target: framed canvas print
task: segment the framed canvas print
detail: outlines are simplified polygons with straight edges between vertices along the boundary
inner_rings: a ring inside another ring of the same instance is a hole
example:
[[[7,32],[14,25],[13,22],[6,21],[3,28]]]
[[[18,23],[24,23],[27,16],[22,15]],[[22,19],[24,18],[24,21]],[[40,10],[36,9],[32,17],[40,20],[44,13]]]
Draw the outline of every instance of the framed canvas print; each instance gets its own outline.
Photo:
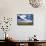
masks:
[[[17,14],[17,25],[33,25],[33,14]]]

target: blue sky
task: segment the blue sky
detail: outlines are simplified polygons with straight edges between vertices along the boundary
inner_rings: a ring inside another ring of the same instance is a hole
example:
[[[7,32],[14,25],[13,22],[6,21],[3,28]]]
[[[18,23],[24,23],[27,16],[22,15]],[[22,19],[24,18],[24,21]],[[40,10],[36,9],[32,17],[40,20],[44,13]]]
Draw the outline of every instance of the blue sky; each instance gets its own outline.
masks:
[[[30,22],[33,18],[33,15],[31,14],[18,14],[17,19],[21,21],[27,20],[25,21],[30,20]]]

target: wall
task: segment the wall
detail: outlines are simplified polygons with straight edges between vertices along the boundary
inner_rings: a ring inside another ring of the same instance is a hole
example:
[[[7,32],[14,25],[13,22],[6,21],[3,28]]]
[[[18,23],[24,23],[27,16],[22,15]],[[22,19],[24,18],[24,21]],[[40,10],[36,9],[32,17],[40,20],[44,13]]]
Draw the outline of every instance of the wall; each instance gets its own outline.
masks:
[[[29,37],[32,37],[35,34],[37,35],[37,37],[39,40],[45,40],[45,35],[46,33],[45,33],[45,28],[44,27],[45,27],[45,15],[46,15],[45,11],[46,12],[46,9],[45,6],[44,7],[34,8],[30,6],[29,1],[28,0],[0,0],[0,17],[4,17],[5,15],[6,17],[12,17],[13,19],[12,25],[10,31],[7,32],[10,33],[10,35],[12,35],[14,37],[14,40],[16,38],[16,40],[26,40],[29,39]],[[19,26],[17,25],[17,14],[22,13],[22,14],[27,14],[27,13],[30,14],[33,13],[34,14],[34,25],[33,26]],[[3,38],[4,39],[2,36],[0,36],[0,39],[2,39]],[[1,34],[2,33],[2,31],[0,32],[0,35],[3,35]],[[45,33],[45,34],[44,33]]]

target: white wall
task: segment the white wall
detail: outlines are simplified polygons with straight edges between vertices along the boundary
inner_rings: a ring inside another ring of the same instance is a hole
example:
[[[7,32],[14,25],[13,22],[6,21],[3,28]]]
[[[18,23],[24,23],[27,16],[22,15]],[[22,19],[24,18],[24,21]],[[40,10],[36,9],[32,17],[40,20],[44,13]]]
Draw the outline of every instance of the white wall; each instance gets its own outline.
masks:
[[[45,11],[46,12],[46,8],[43,7],[39,7],[39,8],[34,8],[30,6],[29,1],[28,0],[0,0],[0,17],[6,16],[6,17],[12,17],[13,19],[12,25],[11,28],[9,32],[12,36],[15,37],[17,40],[27,40],[29,37],[31,37],[35,34],[37,35],[37,37],[39,40],[45,40],[45,35],[46,33],[45,33],[45,28],[44,27],[45,27],[45,15],[46,15]],[[17,14],[23,13],[22,14],[27,14],[28,13],[28,14],[32,14],[33,13],[34,14],[34,25],[33,26],[19,26],[17,25]],[[2,39],[2,35],[0,39]],[[0,32],[1,33],[2,31]],[[45,34],[44,33],[45,33]]]

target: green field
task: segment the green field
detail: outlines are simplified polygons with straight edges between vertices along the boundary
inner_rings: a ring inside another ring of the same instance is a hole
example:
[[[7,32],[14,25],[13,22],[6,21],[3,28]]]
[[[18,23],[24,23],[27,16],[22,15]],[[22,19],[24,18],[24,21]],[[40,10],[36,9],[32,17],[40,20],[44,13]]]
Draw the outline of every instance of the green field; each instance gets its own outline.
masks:
[[[33,25],[33,23],[29,23],[21,22],[16,23],[19,25]]]

